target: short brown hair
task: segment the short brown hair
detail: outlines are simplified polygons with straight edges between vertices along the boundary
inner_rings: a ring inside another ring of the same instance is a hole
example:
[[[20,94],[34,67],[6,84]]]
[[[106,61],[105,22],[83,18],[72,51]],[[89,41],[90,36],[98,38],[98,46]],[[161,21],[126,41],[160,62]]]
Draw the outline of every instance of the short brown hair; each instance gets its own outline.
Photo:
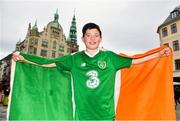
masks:
[[[88,29],[97,29],[99,31],[100,37],[102,37],[102,33],[99,26],[97,24],[93,23],[88,23],[86,24],[85,24],[82,30],[83,36],[84,37],[87,30]]]

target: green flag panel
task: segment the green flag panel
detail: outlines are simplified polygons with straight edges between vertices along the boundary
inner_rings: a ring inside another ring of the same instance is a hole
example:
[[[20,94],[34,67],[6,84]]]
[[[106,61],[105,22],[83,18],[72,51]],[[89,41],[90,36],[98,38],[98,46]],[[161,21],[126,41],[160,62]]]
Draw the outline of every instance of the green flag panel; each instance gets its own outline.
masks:
[[[73,118],[73,112],[72,105],[71,80],[70,73],[66,71],[60,71],[56,69],[58,68],[49,68],[41,67],[36,65],[28,64],[29,63],[16,62],[15,74],[14,75],[14,80],[12,88],[11,100],[9,110],[9,120],[72,120]]]

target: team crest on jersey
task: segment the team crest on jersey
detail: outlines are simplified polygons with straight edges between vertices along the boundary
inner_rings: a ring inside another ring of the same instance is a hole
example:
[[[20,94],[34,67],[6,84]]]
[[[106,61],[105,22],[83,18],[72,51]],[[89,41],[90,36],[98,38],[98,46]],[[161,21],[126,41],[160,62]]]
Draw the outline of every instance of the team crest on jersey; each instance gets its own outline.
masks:
[[[105,69],[106,67],[106,61],[100,60],[102,61],[98,61],[98,67],[102,69]]]

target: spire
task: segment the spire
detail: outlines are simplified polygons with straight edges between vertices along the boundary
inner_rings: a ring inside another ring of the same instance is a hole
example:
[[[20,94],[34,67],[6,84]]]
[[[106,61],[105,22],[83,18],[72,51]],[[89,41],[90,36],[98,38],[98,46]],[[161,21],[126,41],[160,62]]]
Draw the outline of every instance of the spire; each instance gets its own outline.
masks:
[[[74,9],[74,13],[71,24],[70,29],[68,40],[69,41],[71,41],[73,43],[77,43],[77,35],[76,24],[75,11]]]
[[[56,12],[54,15],[54,21],[58,21],[59,18],[58,9],[57,7]]]
[[[37,21],[36,19],[34,26],[33,25],[31,32],[30,30],[30,35],[36,36],[40,35],[39,34],[37,26]]]
[[[57,7],[56,12],[54,15],[54,20],[52,24],[53,27],[58,28],[59,28],[60,25],[58,21],[59,18],[58,9]]]
[[[28,29],[26,35],[26,37],[30,35],[31,31],[31,23],[29,21]]]
[[[37,25],[37,18],[34,25],[32,28],[34,30],[38,30]]]
[[[36,18],[35,25],[37,28],[37,20]]]
[[[56,14],[58,14],[58,7],[56,10]]]
[[[18,42],[15,44],[20,44],[21,42],[21,38],[19,38]]]
[[[31,23],[29,23],[28,30],[31,30]]]
[[[76,7],[74,10],[74,17],[75,15]]]

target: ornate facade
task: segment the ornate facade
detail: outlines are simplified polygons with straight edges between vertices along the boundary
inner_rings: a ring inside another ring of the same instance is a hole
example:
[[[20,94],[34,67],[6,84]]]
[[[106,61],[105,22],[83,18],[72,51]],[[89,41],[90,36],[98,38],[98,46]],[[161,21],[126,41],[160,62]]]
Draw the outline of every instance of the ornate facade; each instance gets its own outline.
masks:
[[[161,45],[166,45],[172,48],[173,52],[173,73],[174,81],[179,81],[180,83],[180,5],[178,6],[171,12],[170,11],[170,15],[167,18],[158,28],[157,33],[159,34]]]
[[[70,29],[70,31],[68,39],[66,39],[66,37],[64,34],[62,26],[59,23],[59,15],[57,11],[56,12],[54,15],[54,20],[48,23],[46,27],[44,27],[43,31],[39,32],[38,29],[37,24],[37,20],[33,26],[32,27],[30,22],[29,25],[27,33],[25,38],[24,41],[20,42],[20,40],[16,45],[16,51],[19,51],[24,53],[31,54],[44,57],[50,58],[54,58],[60,56],[78,51],[79,46],[77,44],[76,26],[76,22],[75,15],[73,17]]]

